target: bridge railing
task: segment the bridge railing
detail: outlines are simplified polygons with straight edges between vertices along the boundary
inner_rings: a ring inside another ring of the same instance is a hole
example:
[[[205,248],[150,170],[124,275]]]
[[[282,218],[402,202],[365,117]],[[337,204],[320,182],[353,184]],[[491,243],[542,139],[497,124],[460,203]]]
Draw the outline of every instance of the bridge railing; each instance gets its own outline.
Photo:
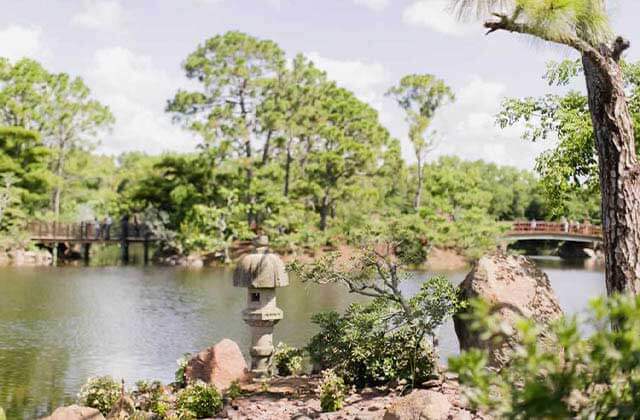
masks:
[[[565,234],[581,236],[587,236],[602,237],[603,233],[602,228],[599,226],[583,223],[544,222],[536,221],[529,221],[527,222],[515,222],[508,234],[538,233],[542,234],[546,233],[559,234]]]
[[[32,221],[27,224],[27,230],[33,240],[57,240],[61,242],[68,241],[100,241],[109,240],[116,241],[125,239],[130,241],[133,240],[149,240],[152,236],[150,231],[146,224],[136,224],[130,223],[125,226],[120,222],[116,222],[110,225],[108,229],[103,223],[97,224],[93,222],[68,223],[36,221]],[[126,229],[127,235],[122,234]]]

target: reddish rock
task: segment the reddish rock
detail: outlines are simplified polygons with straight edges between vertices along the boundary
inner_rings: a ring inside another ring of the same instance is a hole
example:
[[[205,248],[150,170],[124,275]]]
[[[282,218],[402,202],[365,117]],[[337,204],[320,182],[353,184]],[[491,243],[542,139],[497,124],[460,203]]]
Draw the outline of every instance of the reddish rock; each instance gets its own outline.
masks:
[[[416,390],[405,397],[399,398],[390,404],[382,420],[446,420],[452,408],[452,406],[447,397],[440,393],[428,390]]]
[[[188,362],[185,371],[185,376],[188,381],[200,380],[213,385],[220,391],[228,389],[232,382],[237,381],[242,382],[248,378],[248,367],[239,347],[234,341],[228,339],[224,339],[214,346],[200,352]]]

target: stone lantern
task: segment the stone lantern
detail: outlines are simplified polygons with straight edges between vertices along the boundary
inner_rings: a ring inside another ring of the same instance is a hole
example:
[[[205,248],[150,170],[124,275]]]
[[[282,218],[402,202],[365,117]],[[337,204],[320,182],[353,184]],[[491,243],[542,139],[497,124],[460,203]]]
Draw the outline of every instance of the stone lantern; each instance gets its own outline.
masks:
[[[283,311],[276,306],[276,288],[287,286],[289,281],[284,264],[278,255],[269,252],[267,236],[260,236],[254,240],[255,251],[240,260],[234,272],[233,281],[235,287],[247,287],[247,308],[242,312],[244,321],[251,327],[252,343],[251,352],[251,365],[252,373],[257,377],[265,376],[268,372],[268,362],[274,350],[273,341],[273,328],[283,317]]]

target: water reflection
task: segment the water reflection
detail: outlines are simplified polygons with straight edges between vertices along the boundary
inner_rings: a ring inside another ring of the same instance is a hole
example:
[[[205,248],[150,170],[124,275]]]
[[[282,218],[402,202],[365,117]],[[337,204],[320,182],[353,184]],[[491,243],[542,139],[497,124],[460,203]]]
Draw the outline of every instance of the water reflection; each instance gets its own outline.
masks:
[[[72,400],[87,376],[107,374],[124,378],[130,384],[139,379],[158,379],[168,382],[172,380],[176,360],[185,352],[192,352],[206,347],[225,337],[235,340],[245,350],[249,348],[249,331],[239,315],[245,304],[245,292],[232,286],[230,269],[189,270],[151,267],[67,267],[56,269],[0,269],[0,406],[5,407],[10,418],[30,418],[49,413],[52,408]],[[292,278],[292,286],[278,290],[279,306],[285,311],[285,319],[275,327],[275,338],[302,347],[315,331],[309,319],[312,313],[332,309],[340,310],[358,298],[337,286],[320,286],[303,284]],[[569,313],[582,312],[589,297],[604,293],[602,272],[546,260],[540,262],[548,273],[564,309]],[[451,322],[443,327],[440,335],[443,357],[457,353],[458,347]],[[407,293],[416,292],[427,274],[418,272],[402,286]],[[463,280],[464,272],[446,273],[455,284]]]

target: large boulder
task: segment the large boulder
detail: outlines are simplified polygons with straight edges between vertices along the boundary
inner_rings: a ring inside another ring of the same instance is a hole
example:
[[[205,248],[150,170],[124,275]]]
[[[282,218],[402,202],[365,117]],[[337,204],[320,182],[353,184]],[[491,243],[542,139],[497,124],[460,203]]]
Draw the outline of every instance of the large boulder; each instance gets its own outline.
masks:
[[[218,390],[223,391],[229,388],[232,382],[236,381],[241,382],[248,378],[248,367],[239,347],[234,341],[228,339],[224,339],[212,347],[205,349],[189,360],[185,369],[185,377],[188,382],[198,380],[214,385]]]
[[[105,418],[98,409],[75,405],[70,405],[72,406],[59,407],[48,417],[41,419],[44,420],[104,420]]]
[[[533,320],[540,325],[546,325],[564,315],[558,301],[551,287],[548,277],[531,261],[525,257],[496,253],[481,258],[459,287],[462,299],[481,298],[491,304],[495,313],[506,328],[513,329],[518,318],[525,317]],[[490,364],[495,367],[501,367],[509,358],[509,352],[515,337],[510,341],[497,345],[481,339],[478,333],[472,330],[467,320],[459,315],[454,317],[455,330],[459,340],[461,350],[479,348],[489,350]],[[544,346],[546,340],[546,334],[543,328],[541,342]]]
[[[449,414],[453,407],[446,396],[438,392],[427,390],[416,390],[404,397],[398,399],[391,403],[382,420],[448,420]]]

